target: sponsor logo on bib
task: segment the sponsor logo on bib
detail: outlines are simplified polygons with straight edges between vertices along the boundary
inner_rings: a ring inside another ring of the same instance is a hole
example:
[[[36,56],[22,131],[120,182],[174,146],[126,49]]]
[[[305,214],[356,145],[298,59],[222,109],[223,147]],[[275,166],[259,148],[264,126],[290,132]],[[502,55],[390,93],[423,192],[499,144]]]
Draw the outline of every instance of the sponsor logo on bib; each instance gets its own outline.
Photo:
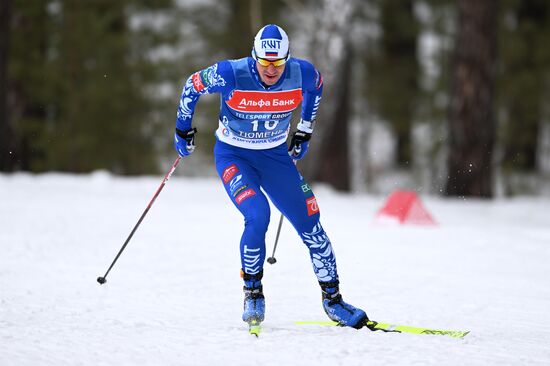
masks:
[[[302,93],[301,89],[292,89],[294,90],[269,92],[255,91],[249,91],[235,90],[230,99],[225,102],[231,108],[238,111],[247,112],[252,112],[256,113],[261,112],[269,112],[276,113],[292,111],[298,107],[302,100]]]

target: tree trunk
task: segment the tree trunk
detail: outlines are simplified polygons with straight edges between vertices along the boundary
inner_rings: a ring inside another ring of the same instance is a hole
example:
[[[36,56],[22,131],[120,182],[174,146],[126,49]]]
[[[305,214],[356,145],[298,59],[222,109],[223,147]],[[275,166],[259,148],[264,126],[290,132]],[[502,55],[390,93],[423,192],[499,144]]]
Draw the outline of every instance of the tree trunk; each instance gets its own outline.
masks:
[[[354,13],[357,7],[357,2],[353,0],[342,2],[338,0],[323,0],[319,5],[312,21],[307,21],[308,33],[311,36],[309,45],[311,60],[323,75],[324,83],[323,96],[317,118],[318,122],[314,131],[308,155],[300,165],[305,177],[310,180],[326,182],[338,190],[347,191],[351,189],[350,169],[348,147],[349,138],[348,134],[349,106],[349,92],[351,80],[351,59],[352,55],[350,39]]]
[[[10,116],[8,100],[9,93],[8,80],[8,59],[10,44],[11,10],[12,5],[11,0],[2,0],[0,3],[0,171],[11,171],[14,167],[14,136],[10,121]]]
[[[490,198],[493,194],[493,169],[492,165],[495,136],[494,97],[494,88],[497,30],[497,0],[459,0],[458,5],[458,28],[454,54],[453,81],[450,109],[450,144],[448,162],[448,177],[445,194],[452,196],[474,196]]]
[[[540,51],[548,37],[548,21],[550,17],[550,6],[548,2],[528,1],[522,1],[517,4],[517,8],[512,9],[516,24],[512,31],[514,40],[522,45],[521,51],[511,47],[513,55],[508,62],[506,77],[507,84],[511,85],[506,105],[508,109],[509,121],[505,127],[504,138],[503,170],[507,173],[514,172],[537,172],[537,152],[539,148],[539,137],[544,108],[541,104],[545,102],[545,90],[547,86],[547,80],[543,77],[548,67],[548,54]]]
[[[372,77],[376,95],[379,100],[379,110],[383,118],[389,122],[393,129],[396,141],[396,162],[399,167],[411,168],[412,152],[411,131],[420,93],[418,80],[420,72],[420,67],[417,58],[417,48],[419,29],[414,13],[414,4],[412,0],[402,0],[400,1],[385,1],[381,3],[381,16],[382,36],[380,41],[382,52],[379,66]]]
[[[337,190],[348,191],[351,189],[351,181],[349,151],[348,147],[349,143],[349,138],[350,102],[351,98],[350,91],[351,85],[352,54],[350,41],[344,48],[344,53],[342,61],[343,65],[338,84],[334,85],[333,103],[335,104],[334,114],[331,125],[327,125],[327,137],[319,150],[318,154],[315,158],[322,162],[313,178],[318,181],[327,182]]]

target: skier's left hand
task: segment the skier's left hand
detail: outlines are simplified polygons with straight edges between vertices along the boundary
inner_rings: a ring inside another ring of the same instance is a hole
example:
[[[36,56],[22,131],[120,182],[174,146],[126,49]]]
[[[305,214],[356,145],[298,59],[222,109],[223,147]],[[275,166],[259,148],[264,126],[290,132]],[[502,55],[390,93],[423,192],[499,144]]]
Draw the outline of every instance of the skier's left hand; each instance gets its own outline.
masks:
[[[303,158],[308,150],[309,142],[311,135],[313,134],[298,130],[294,132],[292,137],[288,151],[290,156],[295,160],[299,160]]]

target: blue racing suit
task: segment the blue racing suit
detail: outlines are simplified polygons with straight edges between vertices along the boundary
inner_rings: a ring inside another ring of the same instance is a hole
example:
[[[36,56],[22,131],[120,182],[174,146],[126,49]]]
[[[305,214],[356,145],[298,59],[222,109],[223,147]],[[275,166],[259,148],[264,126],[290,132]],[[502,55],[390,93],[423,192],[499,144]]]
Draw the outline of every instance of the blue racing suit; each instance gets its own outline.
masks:
[[[271,86],[264,86],[257,72],[254,59],[248,57],[243,59],[222,61],[191,75],[184,86],[178,109],[176,127],[180,130],[191,129],[191,122],[197,101],[202,94],[220,93],[221,103],[218,128],[215,133],[217,140],[214,150],[216,168],[230,199],[244,217],[245,226],[240,245],[242,270],[247,274],[254,275],[262,271],[266,253],[265,237],[270,219],[270,208],[266,195],[294,227],[309,250],[315,273],[320,282],[332,282],[338,279],[335,258],[330,241],[320,223],[320,212],[313,192],[298,171],[288,153],[286,142],[289,132],[292,113],[302,103],[301,118],[305,121],[314,121],[321,98],[323,82],[321,74],[307,61],[290,57],[279,81]]]

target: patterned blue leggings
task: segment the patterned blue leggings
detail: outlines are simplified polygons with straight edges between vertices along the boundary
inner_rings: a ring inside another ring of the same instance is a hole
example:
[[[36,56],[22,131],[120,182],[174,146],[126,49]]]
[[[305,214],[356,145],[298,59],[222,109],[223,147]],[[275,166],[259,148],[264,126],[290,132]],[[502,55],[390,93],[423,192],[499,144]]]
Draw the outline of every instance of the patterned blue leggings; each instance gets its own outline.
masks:
[[[217,171],[231,200],[244,217],[245,225],[240,244],[241,264],[245,273],[253,275],[258,273],[263,269],[266,253],[265,236],[268,228],[270,217],[270,208],[266,195],[294,227],[309,250],[315,274],[320,282],[330,282],[338,279],[335,257],[332,248],[331,243],[320,223],[320,212],[312,190],[299,173],[288,154],[286,143],[272,149],[256,150],[240,148],[217,141],[214,151]]]

